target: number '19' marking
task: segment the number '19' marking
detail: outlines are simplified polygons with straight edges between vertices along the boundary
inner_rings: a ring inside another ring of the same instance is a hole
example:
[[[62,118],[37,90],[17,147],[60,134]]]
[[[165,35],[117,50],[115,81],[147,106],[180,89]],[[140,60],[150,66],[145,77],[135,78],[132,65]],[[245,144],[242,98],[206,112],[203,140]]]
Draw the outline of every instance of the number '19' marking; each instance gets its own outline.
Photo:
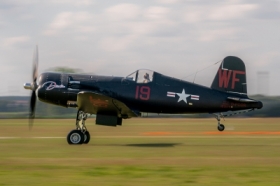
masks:
[[[150,96],[150,87],[146,86],[136,86],[135,100],[136,99],[145,100],[149,100]]]

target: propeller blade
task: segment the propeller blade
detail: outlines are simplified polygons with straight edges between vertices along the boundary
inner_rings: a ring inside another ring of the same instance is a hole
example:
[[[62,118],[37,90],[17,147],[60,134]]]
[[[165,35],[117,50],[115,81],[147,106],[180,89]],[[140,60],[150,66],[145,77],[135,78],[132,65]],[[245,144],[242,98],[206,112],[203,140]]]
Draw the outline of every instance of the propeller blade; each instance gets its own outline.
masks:
[[[32,91],[30,102],[30,106],[29,121],[29,129],[31,129],[33,125],[33,120],[35,117],[36,100],[37,99],[36,96],[36,92],[34,91]]]
[[[32,76],[33,84],[36,84],[37,79],[38,75],[38,47],[37,45],[34,52],[33,61],[33,72]]]
[[[33,82],[31,88],[32,86],[32,92],[30,101],[30,105],[29,122],[29,129],[31,130],[33,125],[33,121],[35,117],[35,112],[37,96],[36,95],[37,84],[38,70],[38,60],[39,62],[38,55],[38,46],[36,46],[33,57],[32,78]]]

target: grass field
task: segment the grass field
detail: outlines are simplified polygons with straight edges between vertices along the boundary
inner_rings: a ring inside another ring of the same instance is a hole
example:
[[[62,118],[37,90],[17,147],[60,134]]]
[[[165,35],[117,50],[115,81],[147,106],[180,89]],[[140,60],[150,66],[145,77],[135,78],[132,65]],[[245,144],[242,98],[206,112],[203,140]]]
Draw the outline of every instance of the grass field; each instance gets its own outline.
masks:
[[[149,119],[142,118],[125,120],[122,127],[107,127],[94,125],[94,119],[87,119],[87,125],[91,135],[91,141],[88,145],[72,146],[67,144],[65,137],[69,131],[73,129],[75,120],[35,120],[33,131],[28,131],[28,120],[0,120],[0,185],[95,185],[129,186],[170,185],[201,185],[205,186],[220,185],[256,185],[280,186],[280,119],[227,119],[224,123],[227,129],[223,132],[217,132],[216,119]]]

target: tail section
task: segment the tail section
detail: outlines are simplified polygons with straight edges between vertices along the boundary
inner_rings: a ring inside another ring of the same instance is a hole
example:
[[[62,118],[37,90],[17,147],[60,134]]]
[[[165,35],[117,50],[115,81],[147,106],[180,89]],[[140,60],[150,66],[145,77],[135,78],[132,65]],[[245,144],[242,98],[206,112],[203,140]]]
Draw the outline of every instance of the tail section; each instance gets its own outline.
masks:
[[[224,58],[212,83],[211,88],[214,89],[222,91],[239,93],[246,94],[247,94],[246,73],[245,65],[243,61],[240,58],[232,56],[227,56],[229,57]]]

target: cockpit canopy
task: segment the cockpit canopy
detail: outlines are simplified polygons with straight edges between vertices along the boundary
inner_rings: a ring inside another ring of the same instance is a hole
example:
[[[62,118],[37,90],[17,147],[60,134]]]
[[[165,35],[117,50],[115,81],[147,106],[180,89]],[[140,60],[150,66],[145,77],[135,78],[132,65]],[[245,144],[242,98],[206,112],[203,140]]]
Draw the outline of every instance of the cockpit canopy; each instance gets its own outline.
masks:
[[[153,81],[154,71],[149,70],[145,69],[142,69],[138,70],[134,72],[126,77],[127,80],[135,81],[137,83],[148,83]]]

